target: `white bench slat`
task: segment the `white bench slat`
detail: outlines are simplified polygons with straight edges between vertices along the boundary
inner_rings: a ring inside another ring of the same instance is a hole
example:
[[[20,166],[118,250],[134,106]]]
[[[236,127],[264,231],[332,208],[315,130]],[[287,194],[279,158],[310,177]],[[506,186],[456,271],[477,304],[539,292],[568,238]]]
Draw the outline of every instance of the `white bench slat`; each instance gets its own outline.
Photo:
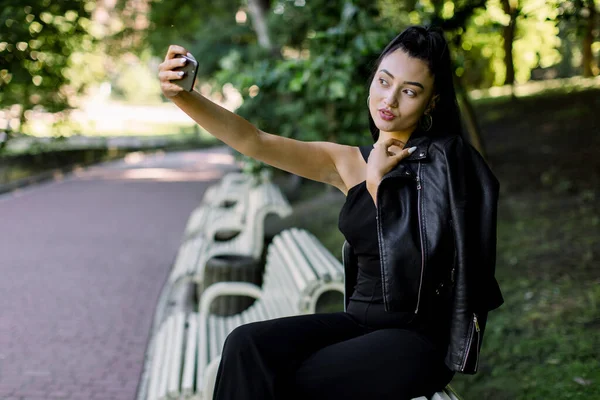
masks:
[[[234,328],[243,324],[241,314],[237,314],[232,317],[233,324],[233,328],[231,330],[232,332]]]
[[[218,317],[218,320],[216,321],[217,325],[220,329],[218,332],[218,336],[217,340],[218,340],[217,346],[218,349],[222,349],[224,344],[225,339],[227,336],[229,332],[227,330],[227,324],[223,317]],[[217,357],[220,353],[220,351],[217,351]]]
[[[437,392],[432,396],[431,400],[451,400],[451,398],[445,393],[441,392]]]
[[[227,325],[227,335],[228,335],[238,326],[236,323],[236,318],[234,317],[227,317],[225,320],[225,321]]]
[[[340,268],[341,264],[329,251],[323,251],[324,247],[322,244],[314,242],[309,236],[310,234],[306,231],[299,231],[297,235],[301,237],[302,244],[313,251],[308,251],[309,256],[318,258],[319,262],[313,262],[311,265],[318,270],[319,275],[329,274],[329,276],[333,279],[339,274],[342,269]]]
[[[280,253],[278,249],[280,239],[276,236],[273,240],[271,246],[273,246],[273,249],[270,255],[270,257],[274,259],[273,261],[279,269],[273,272],[275,274],[275,278],[281,277],[283,273],[282,269],[286,268],[286,264],[287,260]],[[289,275],[290,281],[294,284],[289,286],[290,288],[295,287],[302,291],[306,284],[302,273],[294,268],[289,271]]]
[[[164,324],[157,333],[154,341],[153,342],[152,363],[148,394],[148,400],[154,400],[158,399],[158,391],[161,373],[161,368],[164,364],[163,362],[165,353],[164,349],[166,341],[166,327]]]
[[[196,389],[198,393],[204,385],[204,376],[206,368],[209,362],[208,347],[208,326],[203,325],[203,319],[201,314],[197,313],[198,326],[199,332],[198,359],[197,367],[196,372]]]
[[[303,285],[304,281],[295,275],[294,270],[286,274],[280,270],[286,268],[285,262],[281,259],[279,253],[273,252],[271,256],[271,262],[276,266],[280,266],[278,271],[269,271],[270,278],[269,286],[265,286],[264,291],[271,291],[273,287],[287,288],[288,292],[285,301],[295,308],[299,304],[300,298],[300,293],[304,292],[305,285]]]
[[[258,320],[263,321],[269,319],[269,315],[267,313],[265,309],[265,303],[261,301],[262,302],[257,302],[256,308]],[[273,316],[276,317],[278,316]]]
[[[176,313],[173,319],[173,339],[171,354],[172,359],[168,383],[168,394],[171,395],[180,391],[181,363],[182,358],[185,323],[185,317],[183,313]]]
[[[209,213],[209,208],[203,205],[201,205],[194,210],[189,218],[184,231],[184,237],[191,236],[198,227],[203,225],[206,218],[208,211]]]
[[[169,277],[169,283],[172,283],[190,274],[196,263],[198,258],[206,244],[205,238],[197,236],[185,241],[179,249],[173,268]]]
[[[213,359],[217,356],[219,352],[219,348],[217,346],[217,328],[215,318],[214,316],[208,316],[208,324],[209,346],[209,360]]]
[[[307,282],[313,281],[316,277],[314,272],[308,263],[305,257],[305,254],[301,251],[297,242],[290,231],[283,231],[281,237],[281,241],[280,246],[284,246],[280,252],[281,256],[285,259],[288,265],[294,265],[301,274],[304,281]]]
[[[235,200],[239,190],[240,186],[251,185],[255,180],[253,176],[243,173],[229,173],[221,178],[219,182],[209,187],[206,191],[203,197],[203,204],[215,205],[228,200]]]
[[[191,395],[193,391],[195,367],[195,355],[197,351],[198,343],[198,327],[196,314],[192,313],[187,316],[187,331],[186,348],[182,381],[182,393],[187,396]]]
[[[169,376],[168,372],[171,368],[172,354],[172,341],[168,340],[173,336],[175,316],[173,316],[166,321],[166,335],[167,339],[165,345],[165,354],[163,362],[164,367],[166,372],[161,374],[158,389],[158,397],[162,398],[166,397],[167,392],[168,376]]]

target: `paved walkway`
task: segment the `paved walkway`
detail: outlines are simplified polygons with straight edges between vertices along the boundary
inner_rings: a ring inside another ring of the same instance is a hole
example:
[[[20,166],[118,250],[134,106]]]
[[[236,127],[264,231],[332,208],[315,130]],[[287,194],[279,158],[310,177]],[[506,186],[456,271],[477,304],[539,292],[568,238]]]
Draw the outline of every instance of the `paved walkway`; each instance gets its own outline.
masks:
[[[104,164],[73,174],[60,181],[48,183],[0,196],[0,400],[66,399],[132,400],[136,397],[156,304],[176,254],[187,219],[200,200],[207,186],[235,167],[226,147],[214,149],[147,156],[131,154],[124,161]]]

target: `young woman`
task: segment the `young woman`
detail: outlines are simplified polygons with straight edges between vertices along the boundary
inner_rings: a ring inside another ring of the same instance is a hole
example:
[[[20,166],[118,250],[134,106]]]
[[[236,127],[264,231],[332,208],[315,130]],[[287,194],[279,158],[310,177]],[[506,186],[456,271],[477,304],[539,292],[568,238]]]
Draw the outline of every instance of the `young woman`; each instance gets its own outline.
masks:
[[[481,341],[488,311],[499,306],[503,300],[494,276],[498,182],[480,155],[462,137],[448,47],[440,29],[410,26],[387,45],[374,65],[367,101],[373,146],[350,146],[322,141],[304,142],[267,133],[195,92],[183,91],[171,81],[182,78],[173,69],[184,64],[176,55],[188,53],[184,48],[171,45],[159,73],[163,93],[212,135],[242,153],[280,169],[337,187],[347,197],[339,216],[339,228],[345,237],[346,296],[344,312],[289,317],[243,325],[234,330],[225,341],[215,389],[215,399],[409,399],[442,390],[456,372],[473,373],[477,371]]]

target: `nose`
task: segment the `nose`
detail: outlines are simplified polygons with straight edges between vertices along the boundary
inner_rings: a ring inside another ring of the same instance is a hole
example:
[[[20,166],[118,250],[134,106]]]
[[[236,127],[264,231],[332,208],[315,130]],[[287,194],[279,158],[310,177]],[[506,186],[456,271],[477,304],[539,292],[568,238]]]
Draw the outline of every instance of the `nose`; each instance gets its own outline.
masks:
[[[395,108],[398,106],[396,97],[394,94],[390,94],[384,98],[384,102],[387,106],[391,108]]]

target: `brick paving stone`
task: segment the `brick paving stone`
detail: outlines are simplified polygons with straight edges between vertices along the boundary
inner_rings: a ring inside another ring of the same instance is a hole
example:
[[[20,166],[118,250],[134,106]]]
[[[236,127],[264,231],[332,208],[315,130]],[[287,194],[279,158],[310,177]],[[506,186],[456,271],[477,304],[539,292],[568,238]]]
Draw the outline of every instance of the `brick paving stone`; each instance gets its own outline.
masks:
[[[60,181],[44,183],[0,196],[0,243],[3,260],[0,264],[0,384],[0,398],[46,399],[66,393],[69,400],[110,399],[134,399],[142,372],[152,322],[159,295],[172,266],[188,217],[201,200],[207,186],[235,167],[213,162],[228,158],[229,150],[222,148],[148,156],[138,163],[116,162],[99,165],[68,176]]]
[[[51,392],[48,394],[48,398],[51,399],[67,399],[70,397],[70,393],[57,391],[58,392]]]

